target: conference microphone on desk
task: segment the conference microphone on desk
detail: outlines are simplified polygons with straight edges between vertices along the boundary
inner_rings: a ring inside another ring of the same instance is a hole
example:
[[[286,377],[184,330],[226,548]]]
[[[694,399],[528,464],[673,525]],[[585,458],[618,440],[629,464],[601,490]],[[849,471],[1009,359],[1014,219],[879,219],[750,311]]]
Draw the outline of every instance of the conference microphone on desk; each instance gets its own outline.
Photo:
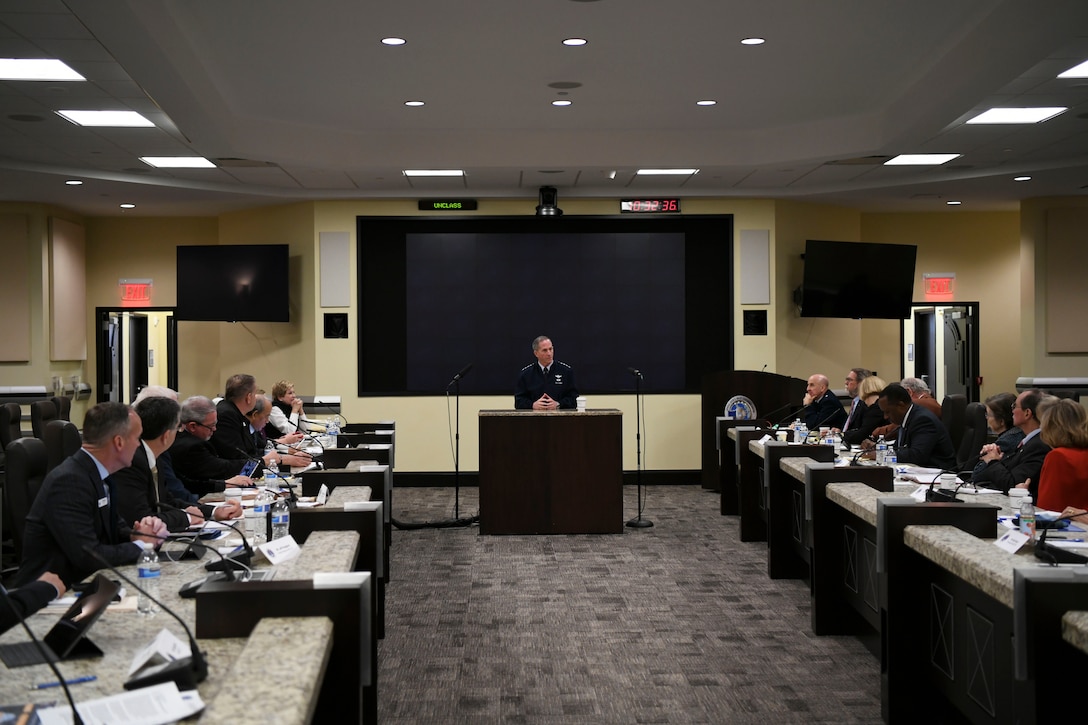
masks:
[[[1035,544],[1034,554],[1036,558],[1053,566],[1060,564],[1088,564],[1088,557],[1081,555],[1046,542],[1047,534],[1060,521],[1083,515],[1084,511],[1077,511],[1061,515],[1055,519],[1046,521],[1039,539]],[[1043,523],[1037,519],[1037,524]]]
[[[963,501],[957,498],[957,494],[965,483],[958,476],[957,471],[947,470],[943,470],[935,474],[925,494],[925,502],[954,503],[962,503]],[[936,489],[934,488],[941,477],[950,474],[955,475],[957,482],[956,488],[951,490],[946,488]]]
[[[175,682],[180,690],[194,690],[197,684],[205,680],[208,673],[207,661],[202,653],[190,628],[178,614],[112,565],[90,545],[84,545],[82,549],[131,586],[159,606],[161,610],[166,612],[180,624],[189,640],[191,655],[151,669],[147,674],[132,678],[124,683],[124,688],[130,690],[171,681]]]
[[[795,412],[791,412],[773,424],[770,423],[770,417],[784,410],[793,408],[795,404],[791,402],[772,411],[766,416],[765,421],[771,429],[776,429],[790,418],[795,416],[799,416],[801,412],[810,407],[812,404],[804,405]]]

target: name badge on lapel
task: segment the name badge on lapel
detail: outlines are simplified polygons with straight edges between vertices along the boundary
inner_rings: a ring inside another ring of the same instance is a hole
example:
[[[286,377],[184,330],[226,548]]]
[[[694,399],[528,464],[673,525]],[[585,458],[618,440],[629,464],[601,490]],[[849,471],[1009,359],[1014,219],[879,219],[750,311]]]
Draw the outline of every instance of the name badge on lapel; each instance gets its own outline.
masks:
[[[109,501],[108,496],[104,496],[98,500],[98,507],[101,508],[107,507],[109,505]]]

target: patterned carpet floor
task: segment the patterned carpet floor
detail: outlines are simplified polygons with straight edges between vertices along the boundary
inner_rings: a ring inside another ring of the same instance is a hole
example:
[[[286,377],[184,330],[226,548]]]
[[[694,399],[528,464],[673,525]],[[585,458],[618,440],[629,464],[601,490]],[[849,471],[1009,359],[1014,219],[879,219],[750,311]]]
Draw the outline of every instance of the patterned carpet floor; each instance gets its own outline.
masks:
[[[720,516],[717,496],[695,485],[644,487],[644,514],[655,526],[610,536],[479,536],[477,528],[394,530],[386,608],[387,636],[379,645],[379,715],[381,723],[880,723],[879,662],[853,637],[817,637],[810,632],[808,587],[801,581],[767,579],[765,543],[740,543],[737,518]],[[402,522],[434,521],[454,517],[453,488],[400,488],[394,492],[393,517]],[[461,489],[458,514],[463,517],[478,512],[477,489]],[[635,517],[636,489],[625,489],[625,518]]]

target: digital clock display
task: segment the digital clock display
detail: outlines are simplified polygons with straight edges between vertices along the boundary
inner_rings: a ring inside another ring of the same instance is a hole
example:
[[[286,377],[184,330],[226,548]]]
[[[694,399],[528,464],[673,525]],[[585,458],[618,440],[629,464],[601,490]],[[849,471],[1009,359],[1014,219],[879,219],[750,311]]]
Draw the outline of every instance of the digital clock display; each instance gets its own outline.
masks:
[[[670,198],[672,199],[637,199],[621,200],[621,213],[676,213],[680,212],[680,199]]]

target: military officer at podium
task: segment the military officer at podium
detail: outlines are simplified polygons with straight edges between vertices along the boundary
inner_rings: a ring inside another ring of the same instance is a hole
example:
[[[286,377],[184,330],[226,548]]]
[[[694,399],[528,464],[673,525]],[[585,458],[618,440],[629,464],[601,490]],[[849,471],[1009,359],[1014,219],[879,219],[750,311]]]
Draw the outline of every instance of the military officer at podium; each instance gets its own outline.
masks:
[[[520,371],[515,392],[515,408],[521,410],[542,410],[575,409],[578,395],[573,369],[565,363],[554,360],[554,350],[551,340],[546,336],[540,336],[532,341],[532,351],[537,360]]]

